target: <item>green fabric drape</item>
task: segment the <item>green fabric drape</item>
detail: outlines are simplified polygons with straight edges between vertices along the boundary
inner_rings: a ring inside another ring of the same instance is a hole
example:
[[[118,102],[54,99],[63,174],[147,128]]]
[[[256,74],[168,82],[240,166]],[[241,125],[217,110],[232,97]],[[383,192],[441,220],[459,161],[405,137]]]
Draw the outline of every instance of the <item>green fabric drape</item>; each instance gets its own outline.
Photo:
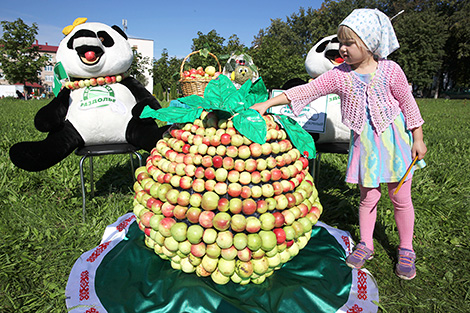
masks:
[[[169,261],[163,260],[145,246],[143,233],[139,230],[137,224],[133,222],[125,239],[106,255],[96,272],[95,283],[96,292],[103,306],[110,312],[134,312],[138,313],[149,312],[299,312],[334,312],[346,303],[351,288],[352,272],[344,263],[345,252],[334,238],[322,227],[313,227],[312,237],[307,246],[293,259],[259,285],[251,284],[243,286],[230,282],[225,285],[217,285],[209,278],[198,277],[195,273],[189,274],[171,268]]]

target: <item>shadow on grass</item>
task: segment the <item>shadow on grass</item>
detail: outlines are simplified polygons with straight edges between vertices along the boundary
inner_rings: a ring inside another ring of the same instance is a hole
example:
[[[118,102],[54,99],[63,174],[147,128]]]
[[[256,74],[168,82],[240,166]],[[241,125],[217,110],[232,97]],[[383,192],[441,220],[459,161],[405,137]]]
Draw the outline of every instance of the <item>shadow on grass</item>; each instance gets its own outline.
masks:
[[[345,172],[339,170],[337,165],[326,162],[322,162],[320,169],[318,192],[320,200],[324,209],[320,220],[327,224],[349,232],[356,243],[360,241],[358,210],[360,196],[359,185],[345,183]],[[396,251],[397,247],[391,244],[386,232],[386,221],[382,221],[380,215],[378,214],[374,230],[374,240],[381,245],[391,260],[396,261]],[[382,198],[388,199],[388,195],[386,188],[382,188]]]
[[[92,199],[91,194],[91,184],[93,183],[94,189],[94,197],[106,197],[111,194],[121,194],[126,195],[133,191],[133,185],[135,181],[135,177],[131,165],[131,160],[127,155],[122,155],[122,161],[118,161],[114,158],[105,159],[108,156],[100,157],[95,157],[93,160],[93,182],[91,180],[90,173],[89,160],[86,160],[84,166],[84,174],[86,190],[86,197],[87,203]],[[74,194],[78,197],[82,197],[81,185],[78,185]],[[139,162],[134,156],[132,159],[134,170],[139,167]],[[142,162],[144,166],[149,154],[146,152],[142,152]]]

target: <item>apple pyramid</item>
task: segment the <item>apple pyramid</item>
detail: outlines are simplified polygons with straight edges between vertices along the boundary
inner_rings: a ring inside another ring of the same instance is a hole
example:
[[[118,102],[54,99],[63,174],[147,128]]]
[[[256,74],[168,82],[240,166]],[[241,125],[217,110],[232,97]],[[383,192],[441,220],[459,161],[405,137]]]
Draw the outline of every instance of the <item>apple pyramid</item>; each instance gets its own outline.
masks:
[[[288,138],[288,132],[276,121],[276,117],[271,115],[262,116],[249,109],[240,110],[234,114],[229,114],[220,106],[211,110],[207,107],[202,110],[191,108],[179,117],[171,116],[177,121],[156,145],[144,166],[136,169],[134,212],[140,228],[145,234],[145,244],[162,258],[170,260],[173,268],[205,277],[209,275],[216,284],[226,284],[231,280],[236,283],[244,284],[251,283],[260,284],[277,269],[297,255],[310,239],[312,227],[317,221],[322,211],[313,180],[308,171],[308,161]],[[242,114],[251,114],[248,130],[239,124],[247,120]],[[262,123],[263,127],[255,135],[251,132]],[[252,89],[255,83],[247,82],[247,90]],[[257,137],[259,133],[263,136],[262,141]],[[242,115],[238,122],[235,115]],[[180,102],[189,100],[181,97]],[[239,130],[250,135],[243,135]]]

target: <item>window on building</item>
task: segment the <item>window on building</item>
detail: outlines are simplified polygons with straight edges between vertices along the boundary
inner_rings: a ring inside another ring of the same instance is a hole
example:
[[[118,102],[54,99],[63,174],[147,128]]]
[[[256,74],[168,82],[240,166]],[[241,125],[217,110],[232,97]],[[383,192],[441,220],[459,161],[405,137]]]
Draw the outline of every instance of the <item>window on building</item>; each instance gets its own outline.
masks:
[[[52,65],[49,65],[45,66],[45,71],[47,71],[52,72],[53,70],[53,66]]]
[[[49,82],[53,82],[54,80],[54,76],[52,75],[47,75],[46,77],[45,75],[45,80]]]

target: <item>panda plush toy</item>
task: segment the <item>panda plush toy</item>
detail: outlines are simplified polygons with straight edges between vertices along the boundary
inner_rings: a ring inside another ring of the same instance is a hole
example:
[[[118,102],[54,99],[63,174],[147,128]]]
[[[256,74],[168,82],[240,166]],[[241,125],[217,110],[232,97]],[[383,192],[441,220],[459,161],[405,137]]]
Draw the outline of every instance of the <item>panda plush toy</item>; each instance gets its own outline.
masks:
[[[312,47],[307,55],[305,62],[306,72],[313,78],[314,78],[326,72],[336,66],[344,62],[339,53],[339,42],[336,35],[332,35],[326,37],[322,39],[318,42]]]
[[[79,147],[100,144],[129,143],[139,148],[150,151],[162,136],[167,127],[160,128],[152,118],[141,119],[140,115],[144,107],[148,105],[155,110],[160,108],[158,101],[135,79],[126,75],[133,61],[133,52],[125,34],[119,27],[96,23],[86,22],[86,18],[79,18],[70,26],[64,28],[65,37],[60,43],[56,57],[57,61],[61,63],[70,80],[55,98],[48,104],[39,110],[35,117],[35,126],[39,131],[49,133],[43,141],[21,142],[13,145],[10,150],[10,158],[15,165],[27,171],[39,171],[47,169],[61,161]]]
[[[344,62],[339,53],[339,42],[336,35],[332,35],[324,38],[319,41],[312,47],[307,55],[305,62],[305,67],[308,74],[313,78],[317,77],[338,65]],[[340,102],[338,98],[337,102],[328,103],[326,115],[327,116],[325,133],[321,133],[315,143],[340,143],[349,142],[350,136],[350,130],[341,122],[341,115]]]

